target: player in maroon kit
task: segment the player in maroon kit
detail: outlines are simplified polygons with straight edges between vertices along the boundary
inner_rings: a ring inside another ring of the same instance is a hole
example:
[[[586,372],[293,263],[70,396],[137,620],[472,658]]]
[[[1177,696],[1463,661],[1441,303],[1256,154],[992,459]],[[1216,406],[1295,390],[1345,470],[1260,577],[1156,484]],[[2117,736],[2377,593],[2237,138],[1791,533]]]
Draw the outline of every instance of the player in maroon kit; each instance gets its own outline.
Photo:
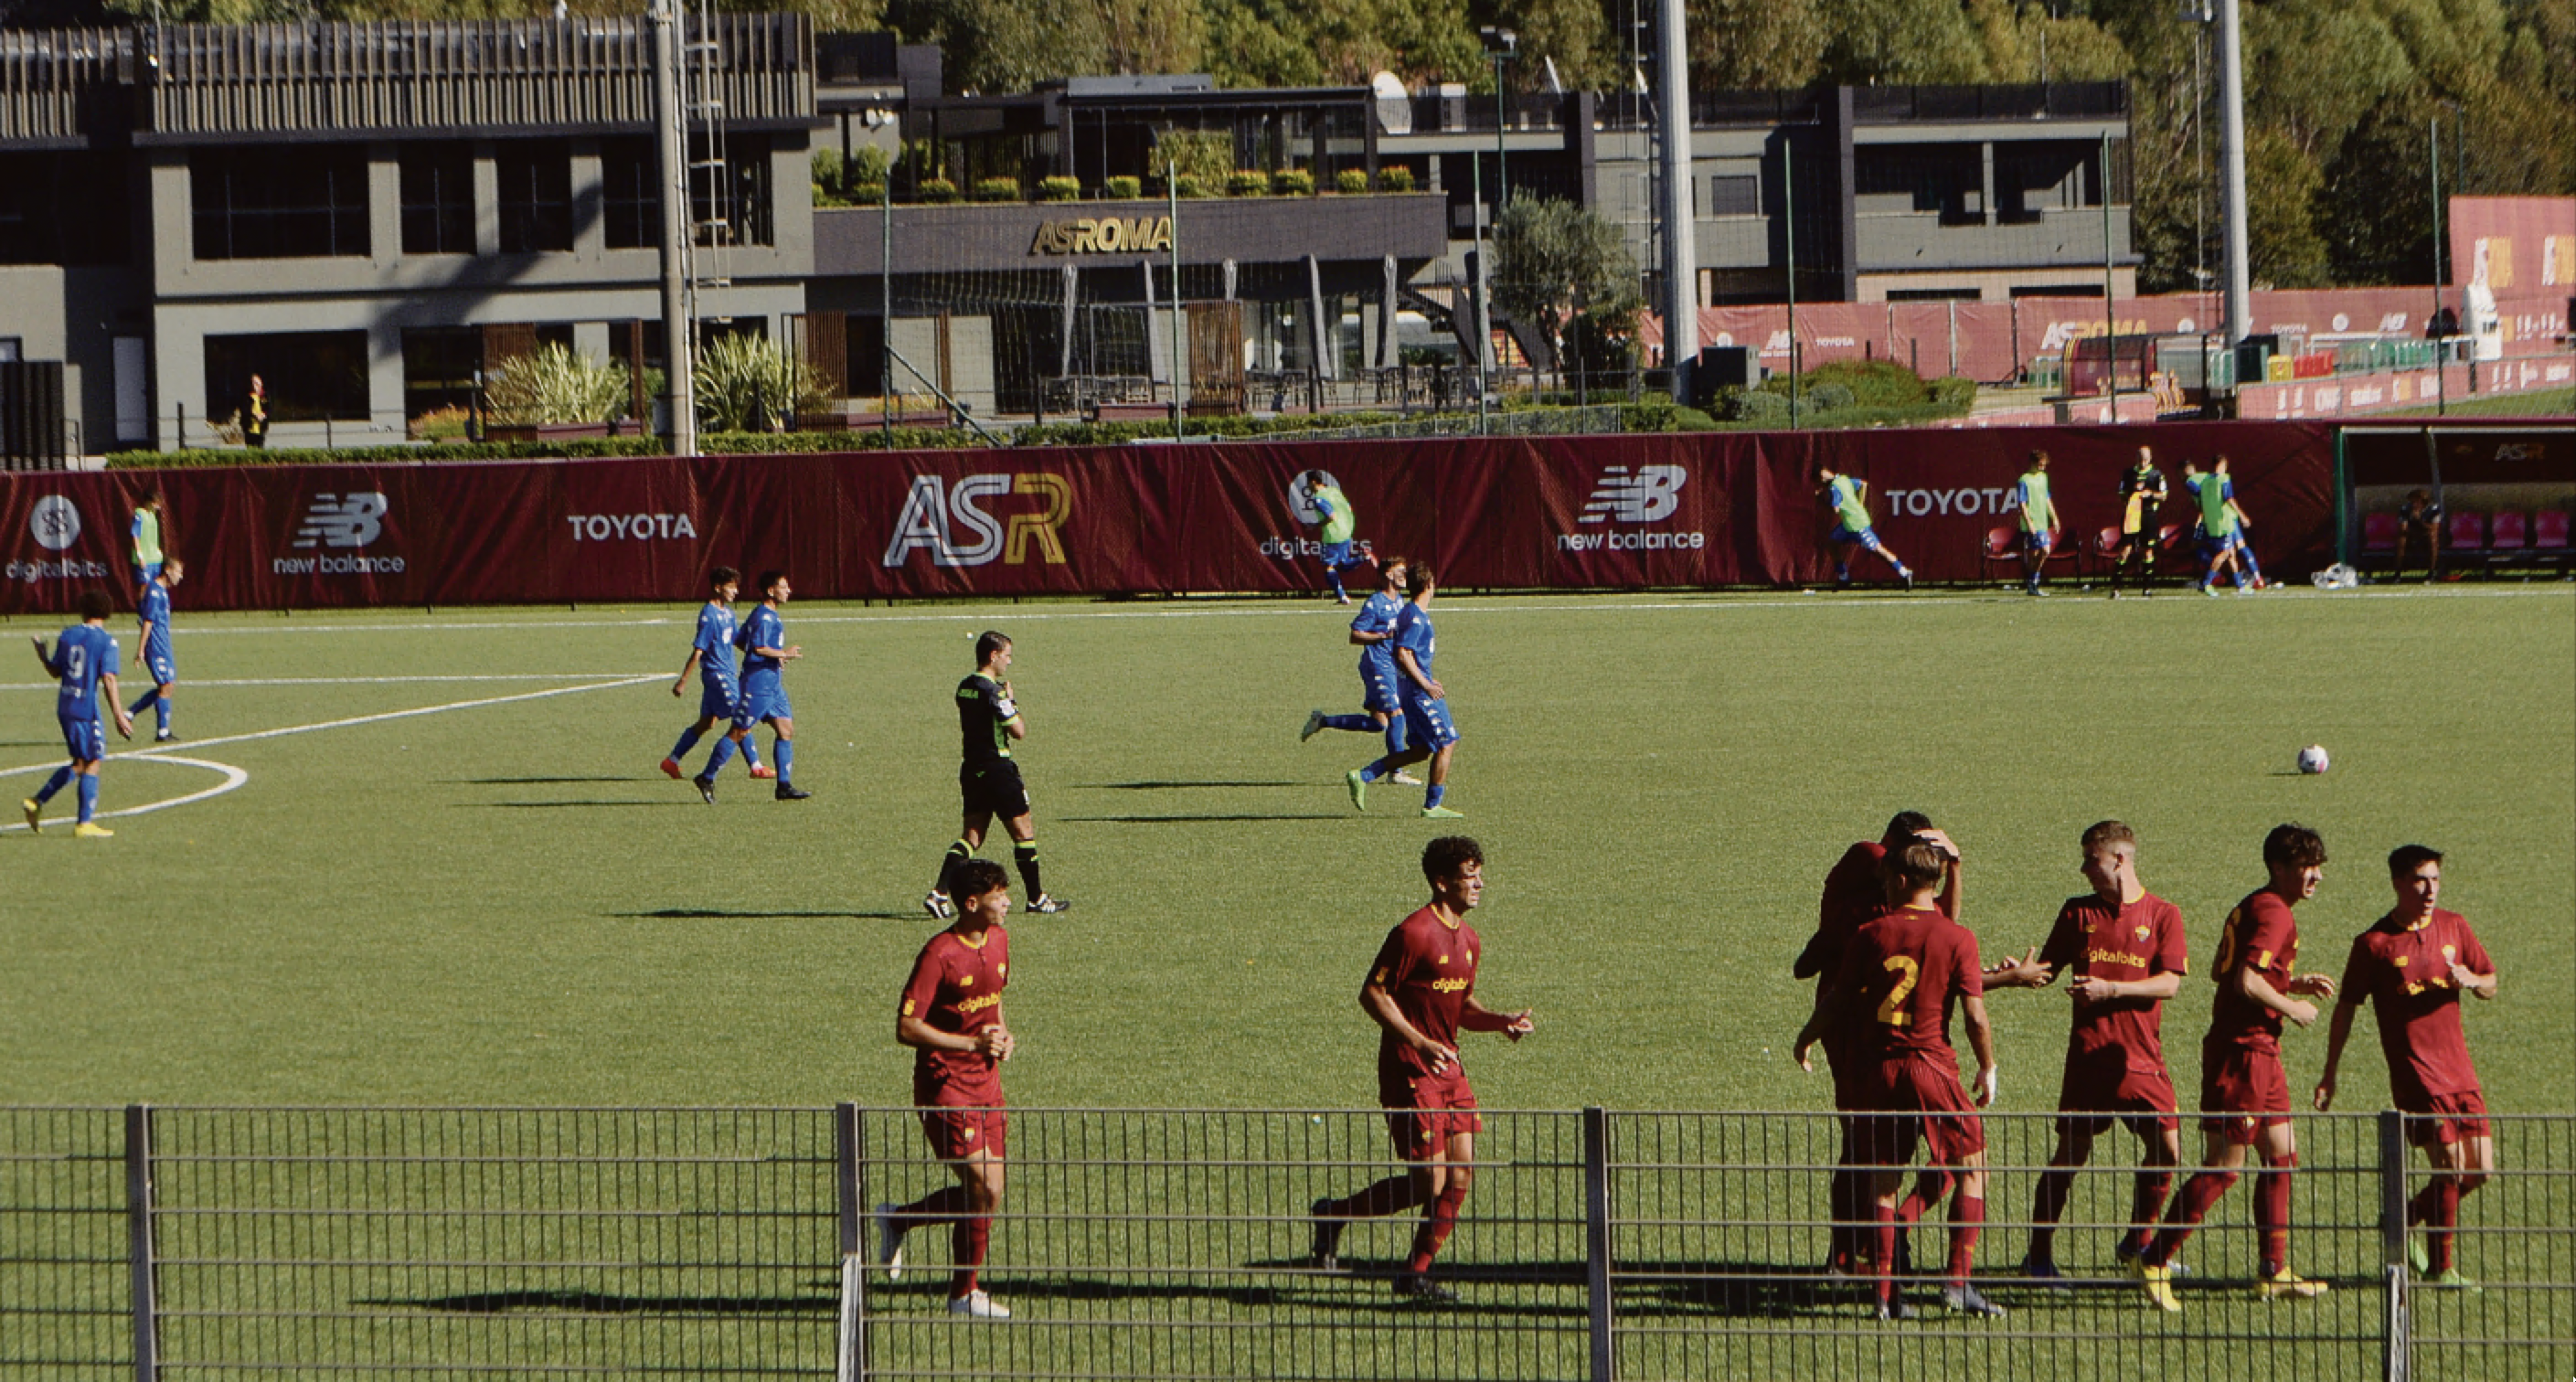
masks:
[[[1960,883],[1955,845],[1920,812],[1907,810],[1892,816],[1880,840],[1854,842],[1828,874],[1820,900],[1818,926],[1793,965],[1793,979],[1818,979],[1811,1012],[1820,1012],[1851,937],[1888,904],[1882,863],[1889,851],[1919,836],[1932,840],[1951,853],[1950,873],[1939,902],[1942,912],[1957,919]],[[1853,1274],[1872,1251],[1864,1186],[1867,1174],[1855,1159],[1852,1120],[1842,1120],[1842,1150],[1829,1189],[1830,1230],[1828,1272]],[[1835,1084],[1836,1110],[1847,1114],[1856,1108],[1849,1080],[1859,1064],[1836,1049],[1840,1033],[1828,1031],[1824,1045]]]
[[[2264,1168],[2258,1175],[2255,1210],[2261,1266],[2255,1294],[2265,1300],[2310,1298],[2327,1292],[2327,1283],[2299,1278],[2286,1264],[2292,1181],[2298,1158],[2278,1040],[2284,1019],[2305,1028],[2318,1016],[2308,997],[2332,997],[2337,987],[2328,975],[2294,973],[2300,935],[2292,908],[2315,894],[2328,855],[2320,835],[2302,826],[2284,823],[2268,833],[2262,852],[2270,880],[2229,913],[2211,972],[2219,991],[2202,1051],[2201,1119],[2206,1145],[2203,1164],[2169,1206],[2161,1230],[2131,1265],[2152,1303],[2171,1313],[2182,1309],[2172,1287],[2171,1259],[2213,1205],[2238,1180],[2248,1147],[2257,1149]]]
[[[1381,1028],[1378,1077],[1380,1099],[1398,1157],[1411,1168],[1349,1196],[1314,1202],[1312,1258],[1319,1270],[1337,1268],[1339,1237],[1352,1219],[1382,1217],[1423,1206],[1406,1269],[1393,1280],[1395,1294],[1412,1299],[1451,1303],[1456,1292],[1430,1279],[1431,1262],[1451,1233],[1472,1180],[1473,1135],[1482,1130],[1476,1095],[1466,1076],[1457,1047],[1461,1031],[1499,1032],[1515,1042],[1535,1029],[1529,1009],[1508,1015],[1483,1006],[1473,994],[1483,943],[1465,917],[1481,900],[1483,855],[1476,841],[1462,836],[1432,839],[1421,858],[1433,899],[1390,931],[1360,993],[1360,1006]]]
[[[991,1219],[1002,1197],[1009,1122],[998,1071],[1016,1047],[1000,1008],[1009,973],[1009,942],[1002,923],[1011,906],[1004,872],[997,862],[971,858],[955,865],[951,878],[956,921],[924,945],[902,995],[896,1026],[897,1042],[915,1049],[914,1102],[934,1156],[948,1164],[959,1182],[907,1205],[879,1204],[875,1211],[880,1261],[899,1279],[903,1265],[903,1239],[910,1229],[944,1221],[952,1225],[951,1314],[978,1319],[1008,1319],[1011,1312],[980,1287],[978,1273],[986,1255]]]
[[[1903,1196],[1904,1174],[1921,1141],[1929,1141],[1931,1162],[1945,1181],[1955,1177],[1944,1300],[1952,1310],[1995,1317],[2006,1311],[1986,1300],[1968,1279],[1984,1216],[1983,1129],[1976,1110],[1993,1102],[1997,1076],[1975,935],[1937,910],[1936,899],[1952,871],[1953,851],[1919,836],[1885,858],[1892,905],[1853,936],[1824,1007],[1800,1032],[1792,1054],[1803,1068],[1811,1068],[1809,1049],[1830,1029],[1845,1031],[1843,1053],[1858,1059],[1853,1090],[1858,1106],[1874,1115],[1852,1119],[1859,1163],[1869,1166],[1876,1244],[1878,1314],[1882,1319],[1912,1318],[1913,1310],[1894,1291],[1897,1238],[1940,1194]],[[1978,1066],[1973,1099],[1962,1086],[1958,1058],[1947,1037],[1952,1008],[1962,1010]]]
[[[2177,1100],[2159,1039],[2162,1003],[2176,995],[2188,963],[2182,916],[2172,904],[2147,892],[2136,874],[2136,835],[2120,821],[2102,821],[2083,832],[2081,872],[2094,891],[2065,901],[2044,947],[1986,973],[1985,987],[2046,987],[2071,968],[2074,1014],[2059,1101],[2056,1147],[2036,1189],[2031,1238],[2021,1272],[2035,1281],[2065,1289],[2053,1252],[2056,1231],[2080,1168],[2088,1162],[2094,1139],[2118,1119],[2142,1140],[2142,1166],[2134,1181],[2131,1227],[2114,1250],[2123,1263],[2143,1253],[2166,1203],[2179,1155]]]
[[[2460,1000],[2463,991],[2491,1001],[2499,988],[2495,965],[2462,915],[2437,908],[2443,855],[2423,845],[2409,845],[2392,852],[2389,861],[2397,907],[2353,942],[2331,1026],[2325,1068],[2313,1095],[2319,1112],[2331,1108],[2341,1056],[2360,1005],[2373,1002],[2394,1101],[2408,1118],[2408,1139],[2424,1148],[2435,1173],[2430,1183],[2408,1203],[2408,1223],[2428,1226],[2429,1252],[2410,1240],[2410,1262],[2428,1287],[2476,1290],[2478,1286],[2455,1267],[2454,1244],[2460,1201],[2487,1181],[2495,1165],[2494,1141],[2479,1083],[2465,1043]]]

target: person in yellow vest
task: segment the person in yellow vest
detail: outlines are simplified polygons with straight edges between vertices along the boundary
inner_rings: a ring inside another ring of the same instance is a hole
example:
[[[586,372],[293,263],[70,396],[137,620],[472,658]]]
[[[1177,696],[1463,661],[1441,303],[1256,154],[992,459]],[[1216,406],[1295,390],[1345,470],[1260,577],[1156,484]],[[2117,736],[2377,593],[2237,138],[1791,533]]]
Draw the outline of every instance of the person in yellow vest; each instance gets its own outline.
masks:
[[[259,375],[253,373],[250,377],[248,396],[242,412],[242,433],[245,445],[253,449],[264,449],[268,431],[268,414],[263,381]]]
[[[163,522],[167,505],[166,496],[156,491],[133,510],[130,526],[131,559],[135,569],[138,590],[146,590],[162,572],[164,560]]]

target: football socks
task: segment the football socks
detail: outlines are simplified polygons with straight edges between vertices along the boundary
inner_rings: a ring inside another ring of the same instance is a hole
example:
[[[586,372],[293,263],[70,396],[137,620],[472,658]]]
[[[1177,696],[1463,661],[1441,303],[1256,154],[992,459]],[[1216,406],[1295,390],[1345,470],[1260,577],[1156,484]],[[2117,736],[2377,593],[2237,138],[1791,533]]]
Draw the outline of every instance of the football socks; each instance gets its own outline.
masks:
[[[668,757],[676,763],[685,758],[701,740],[702,735],[696,728],[692,727],[683,731]]]
[[[88,824],[94,818],[99,790],[99,779],[93,772],[78,775],[78,824]]]
[[[1013,851],[1014,863],[1022,881],[1026,896],[1033,902],[1045,896],[1040,880],[1041,874],[1036,840],[1032,839],[1014,843]]]

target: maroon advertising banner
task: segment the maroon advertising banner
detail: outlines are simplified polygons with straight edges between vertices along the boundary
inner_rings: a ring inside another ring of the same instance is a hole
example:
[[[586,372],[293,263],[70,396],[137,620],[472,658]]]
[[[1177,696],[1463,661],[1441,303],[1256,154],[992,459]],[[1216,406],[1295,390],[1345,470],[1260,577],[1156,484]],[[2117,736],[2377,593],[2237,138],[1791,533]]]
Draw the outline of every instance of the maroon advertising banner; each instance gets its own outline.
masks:
[[[165,550],[189,564],[185,606],[218,609],[694,600],[710,566],[787,570],[804,596],[824,598],[1302,590],[1318,585],[1317,515],[1305,493],[1309,477],[1347,493],[1375,550],[1430,560],[1450,587],[1604,589],[1792,584],[1826,577],[1828,512],[1815,491],[1819,461],[1871,481],[1877,530],[1930,580],[1975,580],[1987,531],[2011,523],[2004,497],[2033,446],[2051,452],[2058,505],[2079,538],[2116,520],[2116,476],[2145,441],[2170,471],[2226,453],[2267,562],[2286,575],[2323,560],[2330,535],[2331,447],[2317,425],[2235,424],[2013,429],[2009,432],[1858,431],[1174,446],[15,474],[0,485],[0,540],[8,544],[0,612],[65,611],[87,587],[133,597],[128,528],[135,506],[158,494],[166,503]]]

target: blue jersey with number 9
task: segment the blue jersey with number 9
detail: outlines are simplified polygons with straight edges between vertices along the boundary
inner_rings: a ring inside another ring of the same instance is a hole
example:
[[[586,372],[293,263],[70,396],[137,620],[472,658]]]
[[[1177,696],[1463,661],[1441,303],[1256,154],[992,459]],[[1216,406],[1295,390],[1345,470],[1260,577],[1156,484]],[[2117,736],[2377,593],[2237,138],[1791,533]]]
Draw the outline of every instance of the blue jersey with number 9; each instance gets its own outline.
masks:
[[[66,718],[98,719],[97,693],[101,677],[114,674],[120,656],[117,642],[103,627],[82,623],[63,630],[47,666],[60,680],[58,715]]]

